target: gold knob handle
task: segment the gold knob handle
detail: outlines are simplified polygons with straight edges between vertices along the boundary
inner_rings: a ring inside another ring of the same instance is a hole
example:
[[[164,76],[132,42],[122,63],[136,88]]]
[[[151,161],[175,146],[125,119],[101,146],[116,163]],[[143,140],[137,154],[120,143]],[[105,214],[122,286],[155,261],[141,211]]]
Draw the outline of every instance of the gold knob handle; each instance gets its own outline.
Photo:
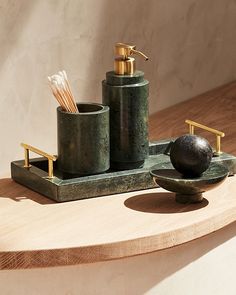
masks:
[[[214,155],[219,156],[221,153],[222,155],[221,146],[221,138],[225,136],[225,133],[224,133],[220,131],[209,127],[193,121],[189,120],[185,120],[185,124],[186,122],[189,126],[189,132],[190,134],[194,134],[194,127],[197,127],[210,132],[216,135],[216,150],[214,154]]]

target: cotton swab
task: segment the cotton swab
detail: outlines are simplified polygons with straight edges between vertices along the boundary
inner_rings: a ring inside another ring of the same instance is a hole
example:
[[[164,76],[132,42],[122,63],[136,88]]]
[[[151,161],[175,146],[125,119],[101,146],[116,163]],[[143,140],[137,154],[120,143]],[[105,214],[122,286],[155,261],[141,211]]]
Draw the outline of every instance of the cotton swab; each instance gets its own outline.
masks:
[[[72,113],[77,113],[79,112],[75,100],[71,91],[66,72],[63,70],[64,71],[59,71],[58,74],[55,74],[50,77],[48,77],[49,85],[55,98],[56,98],[63,110]]]

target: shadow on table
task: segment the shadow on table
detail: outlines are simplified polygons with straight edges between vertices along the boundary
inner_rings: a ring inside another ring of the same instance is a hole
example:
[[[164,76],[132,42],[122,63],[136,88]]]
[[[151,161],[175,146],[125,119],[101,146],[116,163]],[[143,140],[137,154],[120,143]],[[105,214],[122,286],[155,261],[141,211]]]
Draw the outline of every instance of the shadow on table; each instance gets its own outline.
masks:
[[[29,189],[17,183],[11,179],[9,178],[3,178],[5,179],[0,179],[0,199],[3,198],[7,198],[17,202],[28,200],[30,200],[34,202],[36,202],[42,205],[49,204],[53,204],[57,203],[45,197],[40,194]]]
[[[124,203],[127,208],[138,211],[150,213],[160,213],[165,214],[178,213],[192,211],[200,209],[205,207],[210,203],[204,198],[201,203],[189,204],[182,204],[175,202],[175,193],[161,192],[157,193],[149,193],[143,194],[128,198]]]

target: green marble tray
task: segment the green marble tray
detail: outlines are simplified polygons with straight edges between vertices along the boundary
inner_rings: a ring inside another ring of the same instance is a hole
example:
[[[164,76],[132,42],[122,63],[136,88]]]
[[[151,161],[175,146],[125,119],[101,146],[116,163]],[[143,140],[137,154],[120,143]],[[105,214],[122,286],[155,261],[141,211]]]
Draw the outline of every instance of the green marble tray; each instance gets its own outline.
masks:
[[[96,175],[77,177],[69,175],[63,175],[58,171],[56,162],[54,162],[54,179],[47,179],[47,159],[43,158],[30,159],[31,168],[24,168],[24,160],[14,161],[11,164],[11,175],[13,180],[35,191],[44,195],[49,198],[58,202],[62,202],[83,199],[133,191],[153,188],[156,187],[150,174],[150,167],[169,161],[168,151],[170,142],[174,139],[169,139],[149,143],[149,156],[146,160],[143,168],[131,170],[117,171],[109,171],[105,173]],[[236,157],[229,154],[223,153],[218,157],[214,157],[212,161],[214,162],[223,164],[229,169],[230,175],[236,174]]]

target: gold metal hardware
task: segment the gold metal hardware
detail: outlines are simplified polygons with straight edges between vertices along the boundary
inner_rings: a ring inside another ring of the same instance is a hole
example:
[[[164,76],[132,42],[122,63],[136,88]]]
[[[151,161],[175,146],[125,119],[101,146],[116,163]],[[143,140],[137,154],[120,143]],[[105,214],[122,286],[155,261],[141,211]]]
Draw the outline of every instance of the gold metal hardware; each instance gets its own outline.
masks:
[[[194,134],[194,127],[197,127],[210,132],[216,135],[216,150],[214,154],[214,155],[219,156],[221,153],[222,155],[221,146],[221,138],[225,136],[225,133],[224,133],[220,131],[206,126],[190,120],[185,120],[185,123],[189,124],[189,132],[190,134]]]
[[[28,149],[24,149],[25,155],[25,163],[24,167],[27,168],[31,167],[31,165],[29,163],[29,150]]]
[[[145,54],[140,51],[136,50],[136,46],[134,45],[130,45],[122,43],[117,43],[115,46],[115,53],[118,57],[115,58],[114,65],[114,70],[116,74],[121,75],[133,75],[136,69],[135,64],[135,59],[131,57],[131,55],[136,54],[137,54],[145,58],[145,60],[148,60],[148,58]]]
[[[29,151],[31,151],[48,159],[48,178],[53,178],[53,161],[56,161],[57,157],[53,155],[48,154],[34,147],[27,144],[21,143],[21,145],[24,149],[25,158],[25,162],[24,166],[25,168],[29,168],[32,166],[29,163]]]

